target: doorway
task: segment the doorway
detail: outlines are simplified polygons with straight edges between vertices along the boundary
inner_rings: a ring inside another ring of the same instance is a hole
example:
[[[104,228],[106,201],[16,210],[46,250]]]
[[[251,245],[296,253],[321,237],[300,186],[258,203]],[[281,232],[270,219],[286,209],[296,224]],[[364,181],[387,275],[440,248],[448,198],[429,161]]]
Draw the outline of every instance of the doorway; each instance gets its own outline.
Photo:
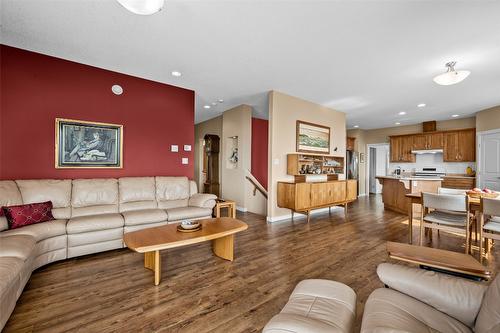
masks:
[[[478,184],[480,188],[488,188],[495,191],[500,191],[500,130],[493,130],[478,133],[478,175]]]
[[[220,197],[219,167],[220,139],[218,135],[207,134],[204,138],[202,144],[203,146],[201,164],[202,162],[201,175],[201,181],[203,185],[203,193],[210,193]]]
[[[367,179],[368,179],[367,186],[367,193],[372,194],[377,194],[382,193],[382,186],[376,178],[378,176],[386,176],[389,165],[389,144],[367,144],[368,152],[368,158]]]

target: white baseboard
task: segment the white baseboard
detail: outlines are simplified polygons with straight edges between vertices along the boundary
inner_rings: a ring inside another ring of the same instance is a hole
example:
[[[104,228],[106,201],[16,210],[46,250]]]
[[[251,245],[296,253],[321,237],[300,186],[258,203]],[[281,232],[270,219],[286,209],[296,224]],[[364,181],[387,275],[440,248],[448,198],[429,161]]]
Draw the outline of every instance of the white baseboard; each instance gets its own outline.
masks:
[[[243,207],[236,206],[236,210],[239,211],[243,212],[247,212],[248,210],[247,208]]]
[[[266,218],[267,222],[271,223],[285,220],[293,218],[292,217],[291,211],[289,214],[288,214],[272,217],[267,216]],[[314,215],[326,212],[330,211],[329,210],[329,208],[320,208],[322,209],[318,209],[311,211],[310,215]],[[307,218],[307,214],[298,213],[294,213],[294,219],[303,219]],[[343,210],[344,208],[337,206],[332,206],[331,209],[334,210]]]

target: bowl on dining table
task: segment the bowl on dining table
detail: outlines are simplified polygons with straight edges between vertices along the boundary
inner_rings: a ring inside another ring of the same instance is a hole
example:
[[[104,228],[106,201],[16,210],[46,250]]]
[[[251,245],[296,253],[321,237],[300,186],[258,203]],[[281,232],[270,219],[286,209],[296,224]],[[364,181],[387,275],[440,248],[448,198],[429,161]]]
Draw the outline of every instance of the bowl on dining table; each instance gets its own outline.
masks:
[[[200,222],[199,221],[195,221],[187,220],[181,222],[181,227],[188,230],[198,228],[200,226]]]

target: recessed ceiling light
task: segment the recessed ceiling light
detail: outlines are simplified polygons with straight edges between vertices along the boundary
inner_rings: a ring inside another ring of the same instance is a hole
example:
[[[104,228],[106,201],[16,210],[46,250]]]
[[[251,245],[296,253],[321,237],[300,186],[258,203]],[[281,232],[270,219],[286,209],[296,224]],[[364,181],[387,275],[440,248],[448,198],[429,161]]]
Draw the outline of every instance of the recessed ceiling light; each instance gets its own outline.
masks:
[[[115,95],[121,95],[123,93],[123,89],[120,85],[114,84],[116,85],[113,85],[111,89],[112,91]]]
[[[406,115],[406,112],[402,111],[397,114],[401,115]]]
[[[205,110],[206,109],[210,109],[212,107],[209,105],[204,105]]]
[[[400,125],[401,123],[400,122],[396,122],[395,125]]]
[[[212,102],[211,104],[212,106],[216,106],[218,104],[216,102]]]
[[[359,125],[355,125],[352,127],[356,128],[359,128]]]
[[[426,107],[426,104],[425,103],[421,103],[416,106],[420,108]]]
[[[452,61],[445,64],[447,70],[446,72],[435,77],[434,77],[433,81],[438,84],[441,85],[451,85],[459,83],[469,76],[470,72],[471,71],[463,70],[455,70],[456,61]]]
[[[457,114],[452,115],[453,118],[459,117],[459,115]]]
[[[182,76],[182,73],[178,71],[173,71],[172,70],[171,75],[175,77],[179,77]]]
[[[163,8],[165,0],[152,0],[148,1],[126,0],[118,0],[119,3],[125,8],[131,12],[135,14],[142,15],[150,15],[159,12]]]
[[[219,99],[218,101],[219,103],[223,103],[225,101],[223,99]]]

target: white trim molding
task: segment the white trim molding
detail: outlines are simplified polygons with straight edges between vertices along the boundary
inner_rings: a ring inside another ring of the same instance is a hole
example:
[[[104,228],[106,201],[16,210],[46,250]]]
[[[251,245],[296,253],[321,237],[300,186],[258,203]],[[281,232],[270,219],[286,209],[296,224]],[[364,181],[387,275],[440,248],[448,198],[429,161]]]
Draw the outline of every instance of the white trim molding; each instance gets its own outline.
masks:
[[[279,221],[289,220],[293,217],[292,216],[291,212],[288,214],[272,217],[267,216],[266,220],[270,223],[278,222]],[[316,215],[322,213],[328,212],[330,208],[320,208],[322,209],[318,209],[311,211],[310,215]],[[301,213],[294,212],[294,220],[297,219],[306,219],[308,215]],[[337,210],[344,210],[344,208],[337,206],[333,206],[331,207],[332,211]]]
[[[478,132],[476,132],[476,182],[475,186],[477,187],[481,187],[481,149],[482,137],[485,135],[491,134],[500,133],[500,127],[499,129],[495,129]]]

